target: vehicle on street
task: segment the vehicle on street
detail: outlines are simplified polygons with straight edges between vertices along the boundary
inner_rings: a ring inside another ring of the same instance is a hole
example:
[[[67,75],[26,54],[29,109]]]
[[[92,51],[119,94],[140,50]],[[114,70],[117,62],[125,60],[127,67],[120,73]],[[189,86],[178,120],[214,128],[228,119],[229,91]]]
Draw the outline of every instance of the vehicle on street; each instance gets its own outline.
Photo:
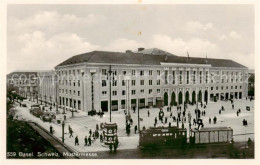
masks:
[[[43,121],[50,122],[54,119],[56,119],[56,114],[53,112],[43,112],[43,113],[40,117],[41,120]]]

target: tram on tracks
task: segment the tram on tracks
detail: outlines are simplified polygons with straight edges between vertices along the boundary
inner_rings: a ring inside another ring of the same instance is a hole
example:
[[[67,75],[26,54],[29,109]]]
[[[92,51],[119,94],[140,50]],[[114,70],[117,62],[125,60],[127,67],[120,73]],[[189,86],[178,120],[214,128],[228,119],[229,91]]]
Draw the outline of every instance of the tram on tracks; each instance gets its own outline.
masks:
[[[144,130],[140,132],[139,146],[142,148],[158,147],[163,146],[180,146],[185,144],[186,142],[187,132],[186,128],[182,129],[183,128],[178,128],[174,126],[175,127],[152,127],[148,129]]]
[[[148,129],[141,131],[140,132],[139,147],[141,148],[145,148],[164,147],[175,148],[187,146],[197,146],[215,144],[213,145],[224,144],[230,144],[230,143],[233,138],[233,129],[229,127],[213,127],[197,129],[193,129],[187,131],[187,129],[185,128],[180,128],[173,126],[175,127],[151,127]],[[189,134],[187,134],[188,132],[189,131]]]

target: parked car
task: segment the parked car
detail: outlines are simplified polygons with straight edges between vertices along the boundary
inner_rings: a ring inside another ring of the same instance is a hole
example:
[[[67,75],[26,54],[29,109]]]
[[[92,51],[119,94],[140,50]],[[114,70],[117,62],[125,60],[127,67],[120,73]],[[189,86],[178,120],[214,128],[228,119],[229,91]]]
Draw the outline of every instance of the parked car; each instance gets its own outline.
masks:
[[[50,122],[54,119],[56,119],[56,114],[52,112],[43,112],[43,113],[40,117],[41,120],[44,121]]]
[[[36,104],[34,105],[32,105],[30,111],[30,113],[37,117],[40,117],[43,113],[40,107],[40,105]]]

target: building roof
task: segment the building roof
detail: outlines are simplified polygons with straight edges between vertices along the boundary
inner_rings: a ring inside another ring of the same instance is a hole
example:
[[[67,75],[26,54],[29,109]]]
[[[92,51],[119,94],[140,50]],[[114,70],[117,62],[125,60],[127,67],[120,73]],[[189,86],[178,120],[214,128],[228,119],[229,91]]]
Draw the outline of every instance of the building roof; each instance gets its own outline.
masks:
[[[33,75],[36,76],[37,76],[37,72],[27,71],[15,71],[17,72],[12,72],[7,75],[8,80],[9,79],[12,78],[13,75],[15,75],[14,79],[15,78],[19,78],[21,75],[21,78],[26,78],[24,77],[28,78]]]
[[[73,64],[86,62],[89,63],[98,63],[119,64],[129,64],[150,65],[161,65],[161,62],[167,63],[194,64],[209,64],[213,67],[225,67],[244,68],[248,68],[234,61],[226,59],[214,59],[210,58],[206,59],[207,58],[184,57],[172,55],[158,55],[154,55],[139,53],[135,53],[131,52],[127,53],[116,52],[100,51],[93,51],[91,52],[85,53],[74,56],[64,61],[58,65],[56,66],[61,66]]]

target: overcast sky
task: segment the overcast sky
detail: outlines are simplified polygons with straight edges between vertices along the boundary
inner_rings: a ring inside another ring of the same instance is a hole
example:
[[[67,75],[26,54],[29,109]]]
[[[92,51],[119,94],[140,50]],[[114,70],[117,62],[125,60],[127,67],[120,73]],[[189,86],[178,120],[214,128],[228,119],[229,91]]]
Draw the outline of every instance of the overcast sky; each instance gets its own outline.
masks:
[[[9,5],[7,17],[8,21],[7,30],[7,73],[16,70],[50,70],[63,61],[74,55],[95,50],[115,51],[122,52],[128,49],[136,51],[138,47],[151,48],[158,48],[180,56],[186,56],[188,50],[190,57],[202,57],[231,59],[244,65],[251,69],[254,68],[254,5]]]

